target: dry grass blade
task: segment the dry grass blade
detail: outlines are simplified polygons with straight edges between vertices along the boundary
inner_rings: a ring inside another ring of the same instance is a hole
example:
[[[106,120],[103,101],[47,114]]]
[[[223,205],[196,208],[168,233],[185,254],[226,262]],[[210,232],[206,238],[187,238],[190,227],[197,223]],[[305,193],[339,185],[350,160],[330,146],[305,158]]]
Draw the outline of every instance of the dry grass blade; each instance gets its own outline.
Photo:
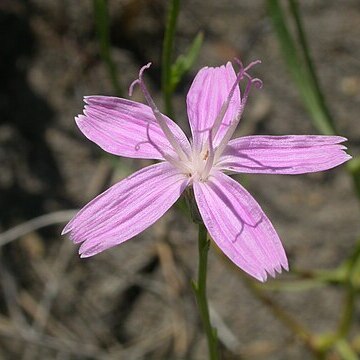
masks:
[[[47,226],[59,224],[64,223],[68,221],[76,214],[77,210],[63,210],[40,216],[18,225],[0,234],[0,247],[5,245],[17,239],[22,236],[39,229]]]

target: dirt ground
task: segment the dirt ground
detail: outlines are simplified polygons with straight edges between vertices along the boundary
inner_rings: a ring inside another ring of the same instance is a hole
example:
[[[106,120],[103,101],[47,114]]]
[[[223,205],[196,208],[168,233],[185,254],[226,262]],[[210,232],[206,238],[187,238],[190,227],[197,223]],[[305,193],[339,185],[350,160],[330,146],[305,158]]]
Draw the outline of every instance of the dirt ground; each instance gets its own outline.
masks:
[[[65,237],[60,237],[61,223],[31,232],[2,247],[0,255],[0,359],[200,359],[206,359],[206,346],[189,281],[196,274],[197,256],[196,228],[186,217],[172,210],[158,223],[131,241],[89,259],[79,259],[76,247]],[[108,155],[82,135],[75,125],[74,116],[82,111],[82,96],[92,94],[113,95],[114,91],[100,56],[94,28],[92,2],[88,0],[0,0],[0,179],[0,231],[4,231],[34,217],[63,210],[77,209],[110,185],[148,163]],[[186,131],[185,95],[197,70],[206,65],[219,65],[238,56],[245,62],[261,58],[262,65],[253,70],[265,83],[262,91],[254,91],[239,128],[239,134],[317,134],[304,108],[285,67],[263,0],[183,0],[176,41],[176,54],[183,52],[200,29],[205,33],[205,41],[195,68],[184,80],[175,96],[176,117]],[[335,267],[349,255],[360,233],[359,208],[344,166],[324,173],[298,176],[242,176],[238,177],[265,210],[280,235],[288,254],[291,269],[326,269]],[[359,114],[360,110],[360,4],[358,0],[308,0],[300,3],[312,52],[326,96],[340,133],[348,139],[351,155],[359,154],[360,138]],[[248,290],[240,271],[232,265],[213,247],[209,259],[208,293],[214,322],[218,329],[225,359],[295,360],[313,358],[302,343]],[[160,108],[160,61],[166,2],[159,0],[110,0],[112,54],[117,66],[122,87],[126,90],[141,66],[152,60],[153,66],[145,77]],[[327,287],[298,292],[272,292],[268,295],[313,331],[320,332],[332,330],[337,323],[343,297],[337,288]],[[360,325],[355,323],[354,332],[359,331]],[[134,99],[143,101],[139,92]]]

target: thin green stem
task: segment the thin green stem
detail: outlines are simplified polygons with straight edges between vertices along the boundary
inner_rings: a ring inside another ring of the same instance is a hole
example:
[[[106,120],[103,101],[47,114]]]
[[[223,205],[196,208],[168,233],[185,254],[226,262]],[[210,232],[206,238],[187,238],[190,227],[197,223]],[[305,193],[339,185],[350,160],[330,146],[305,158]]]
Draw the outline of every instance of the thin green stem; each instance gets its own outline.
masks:
[[[273,23],[284,58],[305,105],[311,116],[314,124],[322,134],[328,135],[332,135],[336,134],[336,127],[326,102],[325,97],[320,85],[314,64],[311,57],[307,39],[302,22],[297,0],[289,0],[290,12],[294,21],[300,46],[298,50],[297,45],[287,25],[285,15],[279,0],[267,0],[269,13],[272,19]],[[360,161],[355,159],[347,164],[347,168],[353,180],[354,188],[357,196],[360,201]],[[299,54],[299,49],[301,50],[301,57]]]
[[[347,169],[352,178],[354,189],[356,193],[358,199],[360,202],[360,162],[358,158],[354,159],[352,159],[347,165]]]
[[[330,135],[334,134],[335,130],[333,125],[327,116],[328,110],[324,111],[325,102],[321,102],[317,91],[314,86],[315,82],[309,69],[308,64],[301,59],[295,40],[290,32],[286,21],[286,17],[280,4],[279,0],[267,0],[268,8],[281,48],[285,60],[305,105],[312,117],[314,124],[319,130],[322,133]],[[306,49],[302,48],[302,51],[306,50],[308,55],[308,60],[311,61],[307,44],[305,39],[305,43]],[[306,38],[299,21],[300,27],[300,32],[304,39]],[[311,69],[315,71],[311,63]]]
[[[346,285],[346,291],[345,295],[342,315],[340,320],[339,325],[337,332],[337,338],[346,338],[350,330],[353,320],[354,313],[355,307],[356,291],[354,287],[350,280]]]
[[[356,291],[357,293],[356,284],[356,280],[354,278],[358,269],[359,264],[360,260],[360,248],[359,243],[350,259],[348,271],[345,284],[344,283],[346,293],[345,294],[343,309],[342,313],[336,334],[337,339],[344,339],[348,334],[352,325],[354,316],[355,309]]]
[[[201,318],[206,335],[208,344],[209,354],[209,360],[215,360],[219,359],[218,346],[217,333],[215,328],[211,324],[207,299],[206,294],[207,263],[208,252],[210,243],[207,237],[207,231],[204,224],[199,224],[198,243],[199,257],[198,272],[198,276],[197,283],[193,282],[193,287],[199,310]]]
[[[358,286],[358,281],[357,276],[360,265],[360,243],[358,243],[349,259],[345,261],[341,267],[346,271],[342,283],[345,291],[344,300],[339,322],[337,328],[334,333],[321,336],[318,340],[318,347],[324,351],[326,351],[333,347],[337,347],[341,342],[345,342],[353,324]]]
[[[343,340],[339,340],[335,345],[335,347],[337,350],[337,351],[343,360],[359,360],[359,357],[351,347],[347,341]]]
[[[169,6],[166,23],[164,39],[163,43],[162,60],[162,91],[164,98],[165,113],[169,116],[173,117],[172,95],[171,82],[171,77],[172,55],[174,39],[176,27],[177,20],[179,12],[180,4],[180,0],[171,0]]]
[[[328,106],[326,104],[325,98],[321,89],[320,83],[318,79],[316,71],[314,62],[312,61],[308,44],[302,22],[298,4],[297,0],[289,0],[290,10],[293,17],[298,35],[298,38],[304,58],[305,64],[307,68],[309,76],[309,80],[312,84],[312,88],[317,99],[318,104],[321,110],[323,116],[325,117],[328,124],[332,129],[333,133],[336,133],[334,122],[329,110]]]
[[[102,59],[106,65],[107,71],[113,87],[116,93],[116,95],[121,96],[123,95],[123,91],[119,82],[117,69],[115,64],[112,58],[110,49],[109,20],[107,5],[107,0],[93,0],[93,5],[95,21],[96,29],[97,34],[100,46],[100,54]]]

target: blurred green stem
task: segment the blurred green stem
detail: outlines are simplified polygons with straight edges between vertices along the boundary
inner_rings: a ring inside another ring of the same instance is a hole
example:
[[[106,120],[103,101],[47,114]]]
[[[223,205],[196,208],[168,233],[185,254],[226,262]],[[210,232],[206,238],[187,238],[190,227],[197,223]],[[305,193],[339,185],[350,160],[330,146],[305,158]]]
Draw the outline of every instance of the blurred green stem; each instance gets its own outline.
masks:
[[[111,56],[110,48],[109,19],[107,5],[107,0],[93,0],[93,5],[95,21],[96,29],[97,34],[100,46],[100,54],[103,61],[105,62],[108,74],[115,92],[117,96],[123,96],[123,94],[120,83],[119,84],[118,73],[115,64]]]
[[[201,318],[206,335],[208,344],[209,352],[209,359],[214,360],[219,359],[218,348],[217,334],[216,329],[211,326],[209,311],[206,293],[207,263],[208,252],[210,244],[210,242],[207,236],[207,231],[203,223],[199,224],[198,241],[199,258],[198,271],[198,278],[197,282],[193,282],[193,287],[199,310]]]
[[[171,82],[171,77],[172,55],[174,39],[176,27],[177,20],[179,12],[180,4],[180,0],[170,0],[168,12],[163,43],[162,60],[162,91],[164,99],[165,112],[169,117],[173,117],[172,95]]]
[[[315,66],[311,58],[310,52],[302,22],[297,0],[288,0],[291,15],[293,19],[302,56],[299,56],[299,51],[286,23],[286,19],[279,0],[267,0],[269,12],[279,41],[284,58],[305,105],[311,116],[314,124],[321,133],[327,135],[332,135],[337,134],[335,124],[325,100],[316,72]],[[347,168],[353,180],[354,188],[359,201],[360,199],[360,163],[359,159],[355,159],[347,164]]]
[[[337,351],[343,360],[359,360],[359,358],[352,348],[351,347],[348,342],[344,340],[339,340],[335,345]]]
[[[350,174],[352,178],[354,189],[358,199],[360,202],[360,163],[359,158],[353,158],[347,165],[347,169]]]
[[[295,41],[288,28],[283,10],[278,0],[267,0],[269,13],[271,17],[281,48],[285,60],[289,70],[297,86],[304,103],[313,118],[314,124],[319,130],[323,134],[331,135],[335,133],[335,128],[324,100],[316,75],[313,63],[311,59],[310,54],[305,35],[300,18],[296,1],[291,0],[291,14],[293,15],[295,25],[299,38],[301,49],[303,53],[303,59],[299,56],[299,52]]]
[[[350,330],[353,320],[355,309],[355,305],[357,286],[357,279],[360,262],[360,243],[358,243],[349,261],[349,265],[345,285],[345,295],[343,309],[342,313],[336,334],[336,339],[343,339],[349,334]]]
[[[314,62],[312,61],[309,48],[306,37],[302,22],[298,4],[297,0],[289,0],[290,10],[293,17],[298,35],[298,39],[304,58],[304,59],[309,76],[309,80],[319,107],[326,122],[331,129],[333,133],[336,133],[335,126],[333,119],[327,106],[325,100],[317,75]]]

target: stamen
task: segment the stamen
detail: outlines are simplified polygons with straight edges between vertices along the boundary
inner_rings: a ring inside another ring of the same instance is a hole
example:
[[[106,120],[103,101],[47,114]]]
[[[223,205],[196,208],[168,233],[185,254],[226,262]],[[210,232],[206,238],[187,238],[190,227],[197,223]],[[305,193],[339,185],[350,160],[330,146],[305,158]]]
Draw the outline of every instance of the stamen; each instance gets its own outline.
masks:
[[[206,150],[205,154],[203,158],[203,160],[207,160],[209,155],[209,150]]]
[[[212,135],[213,137],[212,139],[213,141],[220,127],[234,93],[236,88],[244,77],[245,76],[249,78],[254,85],[258,88],[262,88],[262,81],[257,78],[252,79],[250,75],[246,72],[254,66],[261,63],[261,60],[257,60],[252,62],[244,68],[243,64],[239,58],[235,58],[235,62],[239,65],[239,72],[226,100],[223,104],[218,115],[217,116],[214,122]],[[243,97],[246,102],[250,89],[246,89]],[[243,102],[243,99],[240,100]]]
[[[244,68],[244,73],[245,73],[249,70],[254,66],[258,64],[261,64],[261,60],[256,60],[252,62],[248,65],[248,66]]]
[[[263,87],[263,83],[262,80],[261,80],[258,78],[253,78],[252,81],[252,85],[256,87],[257,89],[261,89]]]
[[[257,89],[261,89],[263,87],[263,83],[261,79],[257,78],[252,78],[249,74],[245,73],[243,74],[250,80],[251,80],[252,85],[256,87]]]
[[[132,94],[134,86],[138,83],[140,87],[148,104],[150,107],[157,121],[165,136],[181,160],[188,161],[188,158],[184,151],[179,144],[178,140],[175,137],[171,131],[164,117],[158,109],[151,96],[143,80],[143,75],[144,71],[150,67],[151,63],[146,64],[148,65],[143,66],[140,70],[139,74],[139,78],[133,82],[130,86],[129,90],[129,94]]]
[[[208,155],[205,166],[203,172],[203,180],[205,180],[209,175],[214,163],[214,158],[215,153],[213,145],[213,140],[214,136],[212,134],[212,129],[210,129],[209,132],[209,144]]]
[[[149,143],[163,156],[163,158],[174,166],[178,168],[185,173],[190,171],[190,169],[184,162],[180,161],[165,153],[156,143],[151,140],[150,133],[150,123],[148,123],[146,127],[146,132]]]
[[[133,94],[133,90],[135,86],[135,85],[139,84],[139,80],[137,79],[135,80],[130,84],[128,92],[128,93],[131,98]]]
[[[212,134],[213,138],[214,139],[225,115],[236,88],[239,84],[242,79],[243,79],[244,73],[242,65],[241,66],[239,72],[233,85],[232,86],[228,96],[226,100],[223,104],[218,115],[217,116],[215,120],[212,128],[213,130]]]
[[[251,63],[243,70],[243,75],[248,78],[248,81],[245,88],[243,95],[241,99],[241,104],[238,113],[234,119],[231,123],[219,145],[216,151],[215,157],[214,161],[217,161],[223,152],[235,131],[243,113],[252,85],[259,89],[262,88],[263,83],[260,79],[256,78],[252,78],[247,72],[250,68],[257,64],[262,63],[258,60]],[[239,65],[242,66],[242,64],[239,60]]]
[[[241,108],[245,108],[244,107],[248,99],[249,94],[251,89],[252,83],[252,79],[249,75],[248,77],[247,75],[248,81],[245,88],[243,96],[241,100]]]

